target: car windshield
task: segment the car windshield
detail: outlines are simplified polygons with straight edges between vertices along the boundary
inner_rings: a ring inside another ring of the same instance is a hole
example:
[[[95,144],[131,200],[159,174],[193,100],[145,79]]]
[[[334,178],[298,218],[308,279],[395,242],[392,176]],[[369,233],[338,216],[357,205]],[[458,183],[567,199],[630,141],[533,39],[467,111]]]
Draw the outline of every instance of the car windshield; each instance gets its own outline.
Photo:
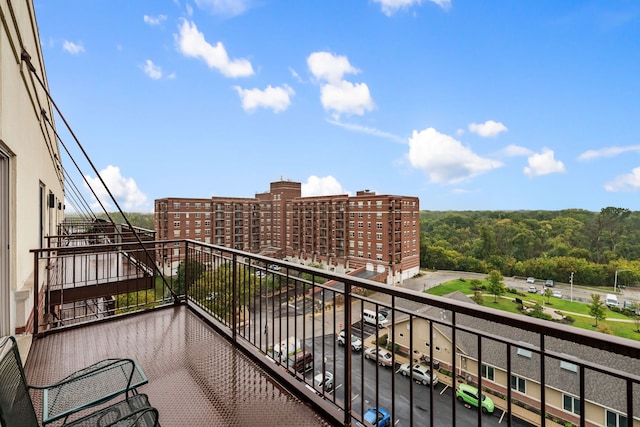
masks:
[[[351,341],[354,342],[358,341],[358,338],[357,337],[352,335],[351,337]]]

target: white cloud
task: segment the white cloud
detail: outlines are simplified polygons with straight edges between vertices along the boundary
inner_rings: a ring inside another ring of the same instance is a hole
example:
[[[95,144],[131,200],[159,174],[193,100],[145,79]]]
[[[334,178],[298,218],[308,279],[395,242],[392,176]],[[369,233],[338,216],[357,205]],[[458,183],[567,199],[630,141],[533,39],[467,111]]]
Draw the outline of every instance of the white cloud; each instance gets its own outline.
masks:
[[[258,108],[270,108],[276,113],[286,110],[290,104],[290,97],[295,94],[294,90],[286,84],[281,87],[272,87],[270,84],[266,89],[262,90],[256,88],[252,89],[243,89],[237,86],[234,88],[239,95],[242,101],[242,106],[245,111],[253,111]]]
[[[480,124],[472,123],[468,126],[470,131],[483,137],[494,137],[503,132],[505,132],[508,130],[506,126],[499,122],[496,122],[492,120],[489,120],[484,123]]]
[[[86,51],[85,50],[82,44],[78,44],[65,40],[62,47],[64,51],[74,55],[76,54],[83,53]]]
[[[296,70],[291,67],[289,67],[289,70],[293,78],[294,77],[299,83],[303,82],[303,80],[297,72]]]
[[[158,26],[162,24],[162,23],[166,21],[167,17],[166,15],[162,15],[154,16],[144,15],[143,19],[145,23],[146,23],[151,26]]]
[[[640,189],[640,167],[636,167],[629,174],[621,175],[617,177],[612,181],[604,185],[605,190],[611,192],[636,191]]]
[[[200,8],[216,15],[220,15],[232,17],[243,13],[250,8],[250,0],[195,0],[196,5]]]
[[[544,148],[541,153],[532,154],[528,159],[528,165],[522,170],[527,176],[532,177],[551,174],[554,173],[561,173],[566,172],[563,162],[554,159],[554,151],[547,148]]]
[[[325,110],[332,111],[336,117],[342,114],[349,114],[362,115],[367,111],[371,111],[375,106],[370,94],[368,86],[364,83],[352,83],[344,80],[337,83],[329,83],[322,86],[321,91],[321,102]]]
[[[411,165],[427,174],[431,182],[449,184],[467,181],[475,177],[490,171],[503,165],[500,161],[481,157],[452,137],[438,132],[433,128],[429,128],[422,131],[414,131],[409,141],[409,148],[408,157]]]
[[[501,150],[500,149],[500,154],[508,157],[529,156],[533,154],[533,151],[525,147],[520,146],[511,144]]]
[[[353,83],[343,79],[345,74],[356,74],[360,71],[351,65],[347,57],[326,52],[314,52],[308,56],[307,63],[310,71],[315,79],[326,82],[321,87],[321,102],[325,110],[330,111],[336,119],[342,114],[349,114],[362,115],[367,111],[373,110],[375,106],[368,87],[366,83]]]
[[[133,178],[126,178],[121,175],[120,170],[117,166],[109,165],[100,172],[100,176],[105,183],[111,193],[123,210],[131,212],[147,208],[147,196],[141,192]],[[114,209],[108,193],[98,177],[94,178],[85,174],[85,187],[89,184],[100,200],[107,209]]]
[[[613,157],[626,152],[633,151],[640,151],[640,145],[632,145],[628,146],[622,146],[624,147],[616,146],[608,147],[598,150],[589,150],[579,155],[578,160],[584,161],[602,157]]]
[[[205,39],[204,35],[199,31],[194,23],[183,19],[179,31],[175,36],[178,46],[179,52],[186,56],[203,59],[210,68],[219,70],[225,77],[244,77],[253,75],[254,73],[251,63],[245,59],[230,59],[221,41],[214,46],[208,43]]]
[[[331,176],[322,177],[322,178],[315,176],[310,176],[307,180],[307,182],[301,185],[301,193],[302,197],[320,196],[331,195],[349,194],[335,178]]]
[[[424,0],[374,0],[374,2],[379,3],[381,7],[382,12],[388,16],[392,15],[396,12],[401,9],[408,9],[415,5],[420,5]],[[428,0],[446,10],[450,8],[451,4],[451,0]]]
[[[315,78],[332,83],[336,83],[340,82],[345,74],[355,74],[359,73],[359,70],[351,65],[347,57],[340,55],[335,55],[329,52],[314,52],[308,56],[307,61],[309,69]]]
[[[142,67],[144,72],[152,79],[157,80],[157,79],[161,79],[163,75],[161,67],[160,67],[156,65],[150,60],[146,60],[145,65]]]
[[[385,138],[399,142],[403,144],[407,142],[406,138],[373,128],[355,124],[344,123],[336,120],[327,120],[328,123],[338,126],[351,131],[363,133],[379,137]]]

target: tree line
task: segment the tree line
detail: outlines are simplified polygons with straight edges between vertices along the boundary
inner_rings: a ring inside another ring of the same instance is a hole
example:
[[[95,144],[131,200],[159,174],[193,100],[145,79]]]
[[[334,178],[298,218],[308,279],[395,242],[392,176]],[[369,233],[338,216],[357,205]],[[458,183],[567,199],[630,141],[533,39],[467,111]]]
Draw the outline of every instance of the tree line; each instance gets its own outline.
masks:
[[[622,286],[636,284],[640,279],[640,212],[618,207],[607,207],[598,212],[577,209],[554,211],[420,211],[420,267],[430,269],[442,269],[488,273],[495,269],[505,276],[534,277],[568,283],[573,274],[574,284],[597,286],[612,286],[617,277],[617,283]]]
[[[576,209],[553,211],[532,210],[524,211],[420,211],[420,267],[427,269],[442,269],[486,273],[496,269],[504,276],[534,277],[568,283],[573,272],[574,284],[597,286],[612,286],[615,280],[621,285],[634,285],[640,282],[640,212],[618,207],[605,207],[598,212]],[[153,213],[126,213],[132,225],[151,230],[154,228]],[[111,214],[116,222],[125,222],[119,214]]]

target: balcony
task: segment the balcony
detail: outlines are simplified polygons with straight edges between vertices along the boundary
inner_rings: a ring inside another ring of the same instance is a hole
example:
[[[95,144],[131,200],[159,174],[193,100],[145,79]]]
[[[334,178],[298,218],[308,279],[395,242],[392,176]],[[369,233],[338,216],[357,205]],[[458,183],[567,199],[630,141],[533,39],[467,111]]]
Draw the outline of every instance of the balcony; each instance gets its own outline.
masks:
[[[96,244],[76,238],[76,245],[33,250],[35,270],[45,275],[45,286],[34,305],[34,340],[25,369],[31,384],[43,384],[64,377],[67,373],[105,357],[132,357],[139,361],[150,381],[143,389],[160,412],[162,426],[183,425],[355,425],[371,407],[385,408],[397,426],[437,425],[450,426],[501,425],[594,426],[615,420],[616,425],[640,425],[640,343],[475,305],[462,293],[439,298],[399,287],[385,286],[366,278],[339,274],[235,250],[191,241],[128,242]],[[455,386],[463,382],[483,390],[495,406],[492,414],[456,400]],[[376,342],[389,344],[391,370],[382,359],[367,359],[365,351],[337,344],[336,338],[341,330],[363,342],[364,350],[374,347]],[[419,363],[436,373],[438,380],[424,386],[398,373],[401,363]],[[290,368],[287,354],[305,349],[314,356],[305,373]],[[387,313],[387,322],[380,328],[362,321],[369,310]],[[314,386],[314,375],[330,371],[335,386],[328,390]],[[167,259],[153,254],[169,254]],[[55,289],[63,289],[52,298]]]

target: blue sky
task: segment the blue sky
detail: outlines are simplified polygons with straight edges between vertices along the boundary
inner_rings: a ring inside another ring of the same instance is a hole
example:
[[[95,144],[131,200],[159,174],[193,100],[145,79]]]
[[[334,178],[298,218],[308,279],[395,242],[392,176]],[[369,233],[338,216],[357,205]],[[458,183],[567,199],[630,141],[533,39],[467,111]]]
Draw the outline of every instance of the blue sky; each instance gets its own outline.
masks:
[[[640,2],[633,0],[562,1],[464,0],[160,0],[62,1],[34,0],[50,91],[63,114],[124,211],[152,211],[154,199],[166,197],[251,197],[270,188],[268,183],[282,179],[303,182],[303,195],[343,194],[368,189],[377,193],[419,196],[422,210],[600,209],[611,205],[640,211]],[[71,162],[64,164],[84,192]],[[84,167],[88,182],[97,181],[95,172]],[[65,145],[74,145],[56,121]]]

